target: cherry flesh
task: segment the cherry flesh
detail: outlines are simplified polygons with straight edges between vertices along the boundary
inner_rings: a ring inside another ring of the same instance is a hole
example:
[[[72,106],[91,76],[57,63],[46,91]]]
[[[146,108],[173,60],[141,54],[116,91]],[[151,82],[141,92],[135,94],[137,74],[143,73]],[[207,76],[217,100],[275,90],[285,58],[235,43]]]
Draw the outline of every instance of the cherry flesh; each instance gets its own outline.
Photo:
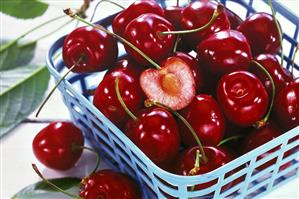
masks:
[[[154,61],[159,63],[159,62],[167,57],[172,50],[175,42],[176,36],[172,35],[162,35],[159,33],[166,31],[173,31],[174,29],[173,25],[168,21],[164,18],[158,15],[154,14],[143,14],[130,22],[126,27],[124,34],[124,38],[130,42]],[[143,58],[140,54],[125,44],[125,49],[130,56],[141,65],[149,65],[149,62]]]
[[[159,165],[164,165],[171,161],[175,158],[179,151],[180,143],[180,137],[176,121],[172,115],[167,110],[160,108],[156,107],[152,107],[143,110],[139,112],[137,116],[138,120],[129,120],[126,126],[125,131],[126,135],[149,157],[152,161]]]
[[[70,68],[77,63],[77,66],[72,69],[73,72],[82,73],[87,73],[105,70],[115,63],[118,53],[117,40],[111,36],[102,31],[95,29],[91,27],[79,27],[73,31],[65,38],[63,46],[63,51],[62,53],[64,62],[67,67]]]
[[[275,99],[275,103],[273,108],[275,116],[284,130],[289,130],[298,126],[299,124],[299,81],[294,81],[290,83],[284,88],[279,92]]]
[[[121,60],[116,63],[116,67],[112,68],[105,76],[97,88],[94,95],[93,104],[110,120],[117,126],[120,128],[123,128],[128,117],[127,113],[125,111],[119,101],[116,94],[115,87],[115,80],[118,76],[119,80],[119,88],[121,96],[126,105],[133,113],[143,106],[144,95],[139,84],[139,77],[142,71],[138,64],[129,58],[124,58],[126,59]]]
[[[195,29],[203,26],[209,22],[215,10],[217,9],[218,3],[207,0],[200,0],[189,4],[186,8],[183,9],[182,14],[181,25],[182,29],[186,30]],[[218,32],[222,30],[226,30],[230,28],[230,25],[229,20],[224,12],[222,12],[208,28],[202,31],[200,31],[186,35],[186,38],[190,46],[196,47],[198,43],[212,34]]]
[[[225,128],[225,124],[224,117],[219,106],[212,96],[203,94],[201,94],[196,96],[193,100],[187,107],[180,111],[181,115],[188,121],[195,131],[198,137],[201,141],[203,145],[212,146],[216,146],[222,139],[224,135]],[[188,146],[195,146],[196,144],[194,137],[184,124],[179,123],[180,131],[182,139],[184,144]]]
[[[250,47],[246,39],[243,34],[237,31],[233,30],[224,30],[226,31],[221,31],[211,35],[206,39],[199,43],[197,47],[198,58],[203,65],[210,71],[214,74],[221,75],[229,73],[238,70],[246,70],[249,68],[251,59],[252,59]]]
[[[162,8],[156,1],[152,0],[140,0],[136,1],[127,8],[118,14],[113,20],[112,24],[113,32],[121,36],[124,34],[126,26],[134,19],[145,13],[152,13],[164,17],[164,12]]]
[[[261,54],[256,57],[253,59],[262,65],[268,72],[271,76],[274,82],[276,94],[280,92],[287,84],[293,80],[292,74],[282,67],[277,59],[274,55],[270,54]],[[258,67],[254,64],[251,64],[249,70],[251,72],[255,74],[263,83],[269,95],[272,93],[272,84],[270,80],[266,74]]]
[[[53,122],[39,132],[35,137],[32,144],[33,151],[37,159],[46,166],[53,169],[60,170],[66,170],[72,168],[80,157],[83,149],[81,148],[84,144],[84,139],[80,129],[79,129],[73,124],[69,122]]]
[[[261,81],[254,75],[246,71],[237,71],[228,74],[222,77],[218,84],[217,93],[217,98],[219,103],[223,110],[226,117],[233,123],[239,126],[249,126],[253,125],[258,121],[264,116],[268,109],[268,95]]]
[[[253,56],[254,56],[265,53],[269,53],[274,54],[278,52],[281,47],[280,42],[279,32],[278,32],[273,16],[269,14],[265,13],[255,13],[248,17],[238,28],[239,31],[243,33],[248,40],[249,44],[250,44]]]
[[[84,179],[81,183],[80,197],[84,199],[95,199],[99,198],[110,199],[141,199],[142,197],[139,188],[135,182],[131,178],[124,174],[116,172],[112,170],[102,170],[94,173],[88,177]]]

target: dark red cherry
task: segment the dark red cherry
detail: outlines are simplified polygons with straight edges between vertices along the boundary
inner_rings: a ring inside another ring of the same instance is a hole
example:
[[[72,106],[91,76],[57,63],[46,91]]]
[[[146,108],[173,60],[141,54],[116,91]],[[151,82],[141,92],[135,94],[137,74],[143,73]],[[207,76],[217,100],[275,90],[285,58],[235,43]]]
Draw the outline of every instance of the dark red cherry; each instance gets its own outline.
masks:
[[[258,121],[262,119],[268,109],[268,95],[262,83],[256,76],[251,73],[244,71],[237,71],[228,74],[222,77],[218,84],[217,93],[217,98],[219,103],[223,110],[225,115],[230,121],[239,126],[250,126],[254,124]]]
[[[133,3],[127,8],[118,14],[113,20],[112,24],[113,32],[121,36],[124,34],[126,26],[134,19],[145,13],[152,13],[164,17],[164,12],[162,8],[156,1],[152,0],[138,0]]]
[[[164,18],[155,14],[143,14],[130,22],[127,26],[124,33],[124,38],[133,44],[140,50],[156,62],[159,62],[167,57],[172,50],[174,45],[176,36],[172,35],[162,35],[159,33],[166,31],[173,31],[174,29],[173,25],[168,21]],[[149,65],[148,61],[147,61],[137,52],[125,44],[125,49],[132,58],[142,65]]]
[[[236,30],[237,28],[243,21],[238,15],[231,10],[227,8],[225,8],[225,14],[226,14],[228,18],[230,23],[231,29]]]
[[[275,99],[275,102],[273,110],[276,118],[279,123],[283,128],[285,130],[289,130],[299,125],[299,81],[294,81],[290,83],[283,89],[279,92]]]
[[[226,150],[224,148],[208,146],[204,146],[203,148],[208,160],[207,163],[200,162],[200,167],[198,171],[195,175],[198,175],[207,173],[216,169],[224,165],[233,160],[233,158],[231,154]],[[195,164],[196,156],[196,151],[200,149],[196,145],[196,147],[189,148],[184,151],[180,156],[176,165],[176,173],[180,175],[188,176],[191,169],[193,169]],[[195,189],[198,190],[202,189],[207,188],[217,183],[217,180],[211,180],[211,181],[201,184],[195,186]]]
[[[81,183],[80,196],[84,199],[102,199],[100,198],[107,199],[142,199],[139,187],[131,178],[124,174],[116,172],[112,170],[102,170],[94,173],[86,178],[83,179]]]
[[[137,116],[138,120],[129,120],[126,126],[125,133],[152,161],[159,165],[164,165],[174,159],[179,151],[180,143],[180,137],[176,121],[172,115],[167,110],[160,108],[156,107],[152,107],[142,110]]]
[[[211,35],[206,39],[199,43],[197,47],[198,58],[202,64],[204,66],[210,71],[215,74],[220,75],[226,74],[238,70],[246,70],[249,68],[251,59],[252,59],[250,47],[246,39],[243,34],[237,31],[233,30],[224,30]]]
[[[126,105],[133,113],[143,106],[144,95],[139,84],[139,78],[141,71],[140,67],[135,62],[130,59],[126,58],[126,59],[121,60],[116,64],[117,66],[110,70],[105,76],[97,88],[94,95],[93,104],[109,119],[117,126],[120,128],[124,127],[124,125],[128,117],[127,113],[125,111],[121,105],[117,97],[115,89],[115,80],[118,76],[119,80],[119,88],[121,96]]]
[[[195,29],[203,26],[209,22],[215,10],[217,9],[218,3],[207,0],[201,0],[188,4],[190,5],[183,9],[182,14],[181,24],[181,28],[185,30]],[[214,33],[218,32],[222,30],[226,30],[230,28],[230,25],[229,20],[224,12],[222,12],[208,28],[202,31],[200,31],[186,35],[186,37],[190,46],[196,47],[197,44],[204,39],[210,35]]]
[[[255,60],[263,66],[269,73],[274,81],[275,89],[276,94],[278,94],[287,84],[293,80],[292,74],[282,67],[279,62],[275,56],[276,55],[268,54],[261,54],[254,58],[254,60]],[[266,74],[258,67],[254,64],[252,63],[250,66],[249,71],[253,73],[260,79],[267,90],[269,96],[272,92],[272,85],[270,80]]]
[[[164,8],[165,17],[168,21],[172,23],[172,25],[177,29],[175,30],[180,30],[181,28],[180,29],[180,24],[182,16],[182,12],[183,8],[182,7],[174,6],[169,6]]]
[[[62,52],[64,62],[67,67],[70,68],[81,59],[82,59],[75,68],[72,69],[73,72],[82,73],[86,73],[106,70],[113,65],[116,60],[118,53],[117,40],[111,36],[102,31],[95,29],[91,27],[79,27],[73,31],[65,38],[63,46],[63,54]]]
[[[216,146],[222,139],[224,135],[225,128],[225,124],[224,117],[219,106],[212,96],[203,94],[201,94],[196,96],[190,104],[180,112],[183,117],[187,120],[196,132],[198,137],[201,141],[203,145],[212,146]],[[179,123],[180,131],[182,139],[184,144],[188,146],[195,146],[196,144],[195,140],[193,136],[189,130],[183,123]]]
[[[238,30],[244,34],[244,35],[248,40],[249,44],[250,44],[253,56],[255,56],[264,53],[270,53],[274,54],[278,52],[281,47],[280,45],[279,34],[273,16],[269,14],[265,13],[255,13],[248,17],[238,28]]]
[[[84,144],[84,139],[82,134],[80,130],[73,124],[69,122],[52,122],[38,133],[35,137],[32,144],[33,151],[37,159],[46,166],[53,169],[62,170],[66,170],[72,168],[80,157],[82,153],[82,148],[81,148]]]

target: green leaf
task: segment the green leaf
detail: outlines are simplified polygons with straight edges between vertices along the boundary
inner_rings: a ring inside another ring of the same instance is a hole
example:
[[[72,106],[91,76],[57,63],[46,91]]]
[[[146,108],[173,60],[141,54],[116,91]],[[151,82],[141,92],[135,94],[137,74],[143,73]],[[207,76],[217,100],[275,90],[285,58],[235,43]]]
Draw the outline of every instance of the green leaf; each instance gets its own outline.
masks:
[[[41,2],[37,0],[0,0],[1,5],[0,7],[0,11],[8,15],[18,18],[25,19],[29,19],[34,18],[40,16],[47,10],[48,6],[48,4]]]
[[[66,198],[66,196],[62,193],[58,192],[52,188],[47,184],[44,182],[39,182],[34,184],[33,184],[26,187],[17,193],[11,198],[14,199],[39,199],[43,198],[53,199],[53,198],[57,199],[62,198]],[[76,195],[78,195],[79,188],[78,186],[81,180],[82,179],[76,178],[61,178],[59,179],[51,179],[50,181],[62,189],[65,190],[69,193]]]
[[[24,119],[36,109],[42,100],[45,92],[47,88],[49,79],[49,72],[45,66],[40,66],[28,65],[5,71],[0,71],[0,102],[1,106],[0,117],[0,137],[1,137],[15,127]]]
[[[33,58],[36,47],[37,42],[29,42],[25,44],[14,43],[7,48],[3,50],[1,50],[0,57],[0,71],[2,70],[6,70],[15,68],[20,66],[24,66],[29,63],[32,59]],[[2,40],[0,41],[1,45],[1,49],[9,42],[6,40]]]

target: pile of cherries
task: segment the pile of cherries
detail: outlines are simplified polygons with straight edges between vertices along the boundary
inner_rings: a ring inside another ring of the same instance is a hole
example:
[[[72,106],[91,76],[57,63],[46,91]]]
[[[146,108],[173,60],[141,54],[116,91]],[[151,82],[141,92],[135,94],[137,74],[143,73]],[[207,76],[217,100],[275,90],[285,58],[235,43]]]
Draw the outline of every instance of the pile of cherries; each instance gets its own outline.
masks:
[[[216,1],[200,0],[191,3],[185,7],[174,6],[163,8],[154,0],[138,0],[113,18],[112,32],[99,25],[93,25],[66,10],[69,15],[90,25],[89,26],[77,28],[66,37],[63,47],[63,57],[65,65],[75,73],[88,73],[108,70],[94,93],[93,104],[131,139],[152,161],[165,170],[181,175],[196,175],[209,172],[229,162],[235,158],[277,137],[283,133],[299,125],[299,79],[282,67],[275,54],[281,50],[281,36],[273,16],[266,13],[255,13],[243,21],[240,17]],[[124,44],[127,55],[118,61],[118,41]],[[211,182],[196,186],[195,190],[205,188],[216,182]],[[257,168],[260,170],[274,164],[274,159]],[[65,169],[69,165],[64,163],[65,156],[57,165],[61,164],[58,169]],[[65,139],[65,146],[69,146],[73,141]],[[54,129],[50,127],[47,134],[53,133]],[[225,143],[233,136],[236,140]],[[279,148],[263,154],[266,156]],[[80,137],[78,145],[84,145]],[[74,165],[77,159],[69,164]],[[43,156],[36,152],[37,157]],[[76,156],[81,156],[77,151]],[[38,148],[36,144],[32,148]],[[69,153],[70,157],[75,154]]]

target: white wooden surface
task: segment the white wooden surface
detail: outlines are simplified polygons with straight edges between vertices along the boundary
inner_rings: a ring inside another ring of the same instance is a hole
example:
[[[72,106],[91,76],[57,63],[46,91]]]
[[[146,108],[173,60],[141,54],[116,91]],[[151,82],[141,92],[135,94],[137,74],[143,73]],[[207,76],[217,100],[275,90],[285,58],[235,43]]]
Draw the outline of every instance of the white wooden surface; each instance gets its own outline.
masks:
[[[1,149],[0,153],[1,165],[0,198],[4,199],[12,197],[19,190],[28,185],[40,180],[38,176],[34,172],[31,167],[31,163],[37,163],[42,172],[46,177],[51,178],[67,176],[75,176],[82,177],[92,170],[95,158],[92,154],[85,151],[75,168],[65,172],[59,172],[46,168],[37,161],[32,152],[31,144],[34,137],[46,124],[41,124],[23,123],[5,137],[0,139]],[[55,16],[62,14],[62,9],[67,7],[78,8],[81,4],[83,0],[48,0],[47,2],[52,5],[45,15],[32,20],[16,20],[13,18],[0,13],[1,33],[1,38],[15,38],[15,37],[36,25]],[[59,120],[68,119],[69,115],[58,91],[56,91],[41,113],[39,119]],[[299,180],[298,178],[274,191],[263,198],[272,199],[280,198],[289,199],[299,199]],[[35,60],[44,64],[44,56],[52,42],[60,36],[72,30],[75,24],[72,24],[54,35],[43,40],[39,43],[36,55]],[[117,7],[104,3],[97,12],[96,18],[101,18],[117,11]],[[38,31],[26,38],[33,39],[64,23],[68,19],[66,18],[59,22],[49,25],[47,30]],[[299,11],[298,0],[280,0],[284,5],[295,12]],[[124,5],[128,5],[131,1],[121,0],[123,1],[117,1]],[[100,168],[106,168],[106,164],[102,163]],[[34,113],[29,117],[34,119]],[[53,83],[52,80],[50,88],[52,88]]]

